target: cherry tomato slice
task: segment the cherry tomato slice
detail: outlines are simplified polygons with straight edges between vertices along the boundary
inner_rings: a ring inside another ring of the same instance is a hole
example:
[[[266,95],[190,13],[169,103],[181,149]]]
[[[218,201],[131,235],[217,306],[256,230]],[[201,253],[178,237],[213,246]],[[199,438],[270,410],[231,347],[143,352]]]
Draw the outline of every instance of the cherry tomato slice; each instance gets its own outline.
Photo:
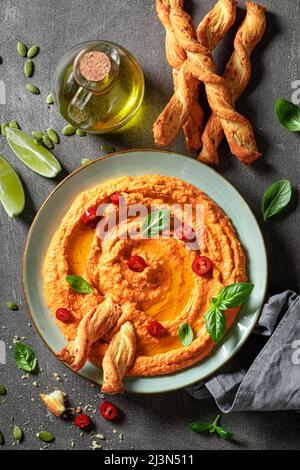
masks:
[[[100,408],[100,412],[103,418],[109,421],[111,421],[115,420],[118,416],[118,410],[116,406],[112,403],[108,401],[104,401],[101,405]]]
[[[88,427],[90,425],[91,421],[89,417],[85,414],[78,414],[74,419],[74,424],[80,429],[84,429]]]
[[[56,315],[57,319],[61,321],[66,323],[67,322],[71,319],[72,314],[71,313],[68,309],[64,308],[60,308],[56,310]]]
[[[195,274],[196,274],[199,276],[201,276],[207,273],[211,270],[212,266],[212,263],[210,259],[204,256],[198,256],[194,261],[192,265],[192,268]]]
[[[150,321],[147,326],[147,330],[150,335],[154,337],[160,337],[166,334],[167,332],[167,331],[159,322],[155,321]]]
[[[135,272],[143,272],[144,270],[147,266],[146,262],[141,256],[135,255],[133,256],[131,256],[128,260],[128,265],[129,269]]]
[[[100,219],[99,215],[98,217],[97,214],[97,206],[91,206],[82,214],[81,219],[81,220],[85,226],[92,224],[90,223],[98,222]]]
[[[117,191],[112,194],[111,194],[109,198],[111,203],[117,205],[119,205],[122,198],[122,194],[121,193]]]

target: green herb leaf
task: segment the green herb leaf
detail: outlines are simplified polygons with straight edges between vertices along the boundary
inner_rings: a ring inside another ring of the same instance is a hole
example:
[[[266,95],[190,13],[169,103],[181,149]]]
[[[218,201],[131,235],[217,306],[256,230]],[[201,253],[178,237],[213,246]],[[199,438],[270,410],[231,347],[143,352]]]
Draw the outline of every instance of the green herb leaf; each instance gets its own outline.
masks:
[[[228,308],[234,308],[242,305],[243,302],[248,298],[252,291],[254,287],[254,285],[250,283],[237,283],[226,286],[220,292],[218,296],[218,301],[217,303],[219,310],[223,303]]]
[[[17,311],[18,309],[18,307],[16,303],[12,301],[8,301],[7,304],[6,304],[9,309],[13,311]]]
[[[215,430],[219,436],[223,439],[232,439],[234,435],[234,434],[225,430],[224,428],[216,426]]]
[[[141,234],[142,236],[151,238],[161,233],[165,229],[169,227],[170,217],[170,209],[160,210],[153,212],[146,217],[143,221],[141,227]]]
[[[84,279],[81,276],[69,275],[66,278],[66,279],[68,283],[74,291],[85,294],[88,294],[93,293],[93,290],[89,283]]]
[[[279,213],[287,206],[291,199],[292,193],[291,183],[287,180],[280,180],[271,185],[264,194],[262,201],[262,210],[264,217],[265,222],[269,217],[270,218]]]
[[[49,443],[55,440],[54,435],[50,432],[45,431],[41,431],[36,434],[36,437],[43,442]]]
[[[275,108],[279,122],[287,129],[292,132],[300,132],[300,108],[294,104],[284,99],[278,99],[276,102]]]
[[[226,318],[224,312],[215,305],[211,305],[207,312],[206,312],[204,317],[206,329],[210,336],[216,345],[220,340],[221,340],[224,334],[226,327]]]
[[[202,432],[209,431],[211,427],[211,425],[210,423],[202,422],[190,422],[187,424],[189,428],[193,431],[198,433]]]
[[[38,363],[35,354],[30,348],[23,344],[17,341],[14,345],[14,357],[17,367],[27,372],[35,372],[37,368]]]
[[[194,335],[193,331],[190,325],[186,323],[182,323],[179,328],[178,335],[181,342],[185,347],[187,347],[192,343]]]
[[[6,395],[7,392],[5,387],[4,386],[0,384],[0,394],[1,396]]]
[[[19,445],[23,440],[24,435],[22,429],[18,426],[14,426],[13,432],[13,436],[15,440],[16,440]]]

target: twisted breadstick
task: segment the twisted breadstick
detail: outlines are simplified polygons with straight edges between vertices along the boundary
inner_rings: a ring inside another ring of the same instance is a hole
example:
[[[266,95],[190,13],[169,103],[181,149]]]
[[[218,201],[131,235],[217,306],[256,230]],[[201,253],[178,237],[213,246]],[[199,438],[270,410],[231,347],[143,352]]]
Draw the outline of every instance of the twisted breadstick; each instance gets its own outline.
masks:
[[[76,337],[65,347],[57,353],[57,357],[66,363],[76,372],[82,368],[88,358],[90,351],[92,345],[106,334],[110,330],[115,326],[121,314],[121,308],[110,299],[108,296],[102,303],[97,306],[92,308],[82,319],[79,324]]]
[[[231,150],[243,163],[250,164],[262,155],[257,150],[253,129],[251,125],[247,119],[236,111],[233,107],[231,93],[228,85],[225,79],[217,75],[209,44],[204,36],[197,41],[197,37],[195,29],[190,16],[180,8],[171,4],[170,19],[179,44],[186,50],[190,69],[192,74],[200,81],[204,82],[209,104],[213,112],[218,115]],[[188,110],[185,111],[185,120],[188,115]],[[171,3],[176,0],[170,0]]]
[[[266,8],[251,2],[246,2],[247,8],[247,13],[244,21],[237,32],[234,42],[234,51],[227,65],[223,76],[229,85],[234,104],[243,92],[248,84],[251,77],[251,67],[250,56],[253,50],[261,40],[266,27],[266,19],[265,14]],[[218,163],[218,154],[217,150],[224,137],[224,133],[222,125],[218,116],[214,112],[208,121],[202,136],[203,147],[198,159],[206,163]]]
[[[185,50],[181,48],[177,41],[169,18],[170,8],[167,0],[156,0],[156,8],[157,14],[166,31],[166,54],[167,60],[171,68],[173,68],[173,79],[175,92],[180,101],[185,99],[184,94],[179,91],[177,77],[178,71],[185,61],[186,59],[186,54]],[[198,82],[192,75],[189,92],[191,96],[190,114],[183,128],[186,139],[186,143],[189,150],[193,152],[200,148],[201,144],[201,139],[203,119],[203,112],[198,100],[199,91],[198,90]],[[184,0],[178,0],[178,5],[183,9]],[[175,132],[171,128],[168,132],[171,134]],[[172,126],[172,121],[167,122]]]
[[[134,327],[130,321],[126,321],[115,335],[112,340],[108,348],[104,357],[102,366],[103,368],[103,379],[102,392],[111,394],[122,393],[124,392],[124,386],[122,380],[124,376],[133,363],[136,355],[136,336]]]
[[[160,115],[157,119],[153,126],[154,139],[156,144],[163,147],[170,145],[183,125],[187,138],[192,139],[192,133],[200,134],[202,129],[203,115],[202,109],[198,110],[198,116],[196,116],[197,111],[194,105],[198,98],[199,90],[199,81],[193,75],[188,61],[185,61],[182,65],[177,74],[176,80],[175,93]],[[199,40],[206,41],[210,49],[214,49],[233,24],[236,17],[236,0],[219,0],[212,10],[208,13],[200,24],[197,30],[197,35]],[[164,0],[164,4],[169,8],[180,8],[179,0]],[[188,145],[190,150],[194,151],[193,145]],[[196,145],[200,146],[199,140]],[[176,42],[178,44],[177,38],[175,34]],[[168,17],[171,24],[170,15]],[[199,124],[197,124],[197,119],[199,119]],[[191,120],[188,116],[192,116]],[[172,30],[174,35],[174,28]]]

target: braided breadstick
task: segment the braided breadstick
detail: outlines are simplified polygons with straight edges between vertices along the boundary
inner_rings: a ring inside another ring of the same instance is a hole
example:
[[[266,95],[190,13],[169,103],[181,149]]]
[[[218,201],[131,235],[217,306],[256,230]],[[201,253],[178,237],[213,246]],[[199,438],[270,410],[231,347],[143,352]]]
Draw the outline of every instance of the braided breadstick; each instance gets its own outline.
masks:
[[[102,303],[97,306],[92,308],[82,319],[79,324],[76,337],[65,347],[57,353],[58,358],[59,358],[66,363],[76,372],[82,368],[88,358],[90,351],[92,345],[101,338],[116,325],[121,313],[121,308],[110,299],[108,296]]]
[[[179,44],[186,50],[188,58],[187,60],[191,73],[200,81],[204,82],[209,104],[213,112],[218,115],[231,150],[243,163],[250,164],[262,155],[257,150],[254,134],[252,127],[248,120],[234,109],[231,95],[229,87],[225,79],[217,75],[209,44],[204,36],[197,41],[197,37],[195,29],[190,16],[181,9],[176,6],[172,8],[172,2],[177,0],[170,0],[171,4],[170,19]],[[189,112],[186,109],[185,118],[186,120]]]
[[[182,65],[177,74],[176,80],[175,93],[160,115],[157,119],[153,126],[154,139],[156,144],[163,147],[170,145],[183,125],[187,136],[191,139],[191,133],[201,133],[203,118],[203,113],[201,107],[198,115],[199,125],[196,122],[196,116],[192,118],[192,124],[189,124],[187,120],[189,115],[193,115],[196,111],[194,104],[198,98],[199,90],[199,82],[192,74],[189,64],[186,60]],[[205,39],[208,45],[211,49],[215,48],[233,24],[236,17],[236,0],[219,0],[212,10],[208,13],[200,24],[197,30],[197,35],[200,41]],[[176,7],[181,8],[177,0],[164,0],[164,4],[172,8]],[[194,149],[189,147],[190,151]],[[198,141],[197,145],[201,144]]]
[[[167,0],[156,0],[156,8],[157,14],[166,31],[166,58],[171,68],[173,68],[173,79],[175,92],[180,100],[185,98],[179,92],[177,77],[178,71],[186,59],[186,54],[185,50],[181,48],[176,39],[169,17],[170,8]],[[194,152],[201,147],[201,139],[203,119],[203,112],[198,100],[199,91],[198,90],[198,82],[192,75],[189,91],[192,103],[190,107],[190,114],[183,128],[186,139],[187,148],[192,152]],[[184,0],[178,0],[178,5],[183,9]],[[168,133],[173,133],[172,128]],[[168,121],[171,126],[172,122]]]
[[[124,386],[122,380],[126,373],[132,365],[134,361],[136,353],[136,336],[134,327],[130,321],[126,321],[112,339],[104,357],[102,366],[103,368],[103,381],[102,392],[111,394],[122,393],[124,392]]]
[[[251,2],[246,2],[247,8],[247,13],[244,21],[237,32],[234,42],[234,51],[227,65],[223,76],[229,85],[234,103],[237,101],[247,86],[251,77],[251,67],[250,56],[253,50],[261,40],[266,27],[266,21],[265,12],[266,8]],[[224,132],[220,120],[214,112],[208,121],[202,136],[203,147],[198,159],[206,163],[218,163],[218,154],[217,150],[224,137]]]

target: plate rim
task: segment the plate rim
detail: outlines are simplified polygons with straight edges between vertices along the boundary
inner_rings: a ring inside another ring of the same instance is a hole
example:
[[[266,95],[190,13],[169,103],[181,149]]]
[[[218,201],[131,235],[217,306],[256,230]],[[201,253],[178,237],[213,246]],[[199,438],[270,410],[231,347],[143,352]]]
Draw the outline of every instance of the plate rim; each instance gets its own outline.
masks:
[[[60,360],[45,339],[37,326],[29,304],[27,293],[25,286],[25,262],[26,254],[32,231],[41,212],[54,193],[59,190],[61,186],[76,174],[90,166],[99,162],[107,159],[112,156],[138,152],[148,152],[165,153],[196,161],[193,157],[188,156],[181,153],[163,149],[138,148],[116,151],[100,156],[85,164],[75,169],[56,185],[44,200],[38,209],[32,221],[25,240],[22,256],[22,286],[26,307],[30,320],[39,336],[48,349],[54,356],[57,360],[74,373],[70,366]],[[231,182],[230,182],[214,168],[199,161],[198,162],[199,166],[207,167],[227,184],[233,191],[237,192],[251,214],[254,220],[261,239],[264,257],[264,262],[266,271],[261,304],[255,315],[255,320],[235,349],[228,357],[226,361],[212,369],[209,373],[184,385],[172,386],[172,388],[160,390],[141,391],[125,390],[125,393],[144,395],[166,393],[181,390],[207,378],[212,376],[226,364],[233,359],[244,345],[253,331],[259,319],[266,299],[269,274],[269,269],[266,243],[256,217],[248,203]],[[74,374],[89,382],[99,386],[99,382],[83,375],[79,371]],[[182,372],[188,368],[174,371],[174,374]],[[161,374],[165,377],[172,374]],[[127,377],[133,380],[134,377]],[[146,378],[150,380],[152,376]],[[158,375],[153,378],[161,377]]]

